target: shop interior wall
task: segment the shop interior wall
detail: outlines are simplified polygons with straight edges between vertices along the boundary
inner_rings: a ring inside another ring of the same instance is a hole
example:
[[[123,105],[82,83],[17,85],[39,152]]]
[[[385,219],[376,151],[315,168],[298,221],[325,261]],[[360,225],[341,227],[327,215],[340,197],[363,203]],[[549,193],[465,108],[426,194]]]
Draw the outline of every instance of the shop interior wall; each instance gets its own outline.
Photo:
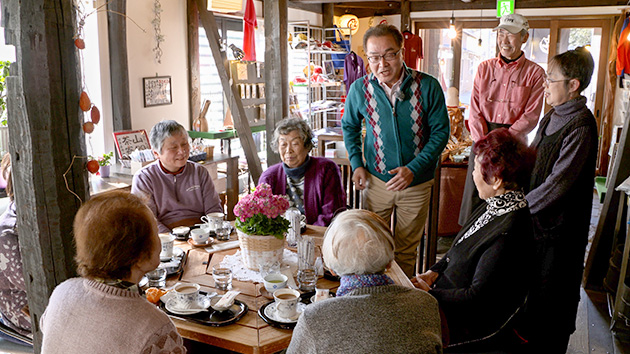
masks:
[[[163,51],[160,64],[155,59],[153,50],[155,46],[154,31],[151,22],[154,18],[152,1],[127,1],[127,39],[130,105],[132,129],[144,129],[148,132],[154,124],[165,119],[174,119],[190,130],[189,117],[189,92],[187,59],[186,0],[161,0],[162,11],[161,18],[161,31],[165,40],[159,45]],[[142,78],[161,76],[171,76],[172,92],[172,104],[159,106],[144,107]],[[108,77],[110,70],[108,56],[107,27],[106,14],[102,11],[99,15],[99,42],[101,65],[103,105],[104,103],[103,116],[111,118],[111,89]],[[289,8],[289,21],[308,20],[315,26],[321,26],[321,14]],[[262,17],[263,10],[261,1],[255,1],[256,11],[258,18],[258,35],[264,36],[264,21]],[[112,132],[111,127],[104,132],[107,142]],[[103,4],[106,0],[99,0],[98,4]],[[131,20],[135,21],[139,27],[134,24]]]

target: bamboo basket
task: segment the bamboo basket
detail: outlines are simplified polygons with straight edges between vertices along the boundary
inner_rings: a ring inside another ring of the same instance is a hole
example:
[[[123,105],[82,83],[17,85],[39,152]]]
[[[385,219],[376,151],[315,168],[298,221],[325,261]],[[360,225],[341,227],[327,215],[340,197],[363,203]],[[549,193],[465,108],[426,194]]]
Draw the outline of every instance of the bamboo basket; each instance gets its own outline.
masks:
[[[258,271],[261,264],[270,264],[276,262],[282,262],[284,246],[284,239],[278,239],[273,236],[269,236],[249,235],[237,229],[242,258],[244,263],[247,268]]]

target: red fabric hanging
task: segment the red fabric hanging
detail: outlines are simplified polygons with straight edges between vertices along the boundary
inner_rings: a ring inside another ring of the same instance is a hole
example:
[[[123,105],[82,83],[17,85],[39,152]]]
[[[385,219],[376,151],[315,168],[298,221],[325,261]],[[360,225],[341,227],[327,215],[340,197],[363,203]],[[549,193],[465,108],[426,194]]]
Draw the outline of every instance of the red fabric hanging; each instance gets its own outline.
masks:
[[[255,30],[257,27],[257,22],[255,8],[253,0],[247,0],[244,18],[244,27],[243,50],[245,54],[244,59],[246,61],[256,61],[255,34]]]

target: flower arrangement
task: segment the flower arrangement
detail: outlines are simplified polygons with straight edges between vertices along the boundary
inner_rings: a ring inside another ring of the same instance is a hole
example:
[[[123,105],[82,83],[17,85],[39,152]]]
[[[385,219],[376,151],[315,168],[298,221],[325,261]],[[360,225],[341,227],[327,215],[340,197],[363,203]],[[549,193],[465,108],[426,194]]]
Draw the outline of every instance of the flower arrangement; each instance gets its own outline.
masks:
[[[283,238],[289,227],[289,221],[282,216],[289,206],[289,203],[286,197],[272,194],[271,187],[267,184],[263,183],[257,187],[254,193],[246,195],[238,202],[234,208],[234,212],[237,217],[235,225],[238,230],[250,235],[272,235],[279,239]]]

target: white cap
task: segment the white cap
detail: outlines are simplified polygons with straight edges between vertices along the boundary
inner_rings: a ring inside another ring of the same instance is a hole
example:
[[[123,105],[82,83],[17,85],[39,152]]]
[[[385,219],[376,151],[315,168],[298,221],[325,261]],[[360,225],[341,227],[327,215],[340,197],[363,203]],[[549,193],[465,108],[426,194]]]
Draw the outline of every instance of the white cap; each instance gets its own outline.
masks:
[[[529,26],[528,21],[525,17],[519,14],[507,14],[509,15],[502,16],[499,24],[494,30],[504,29],[513,34],[519,33],[523,30],[529,30]]]

